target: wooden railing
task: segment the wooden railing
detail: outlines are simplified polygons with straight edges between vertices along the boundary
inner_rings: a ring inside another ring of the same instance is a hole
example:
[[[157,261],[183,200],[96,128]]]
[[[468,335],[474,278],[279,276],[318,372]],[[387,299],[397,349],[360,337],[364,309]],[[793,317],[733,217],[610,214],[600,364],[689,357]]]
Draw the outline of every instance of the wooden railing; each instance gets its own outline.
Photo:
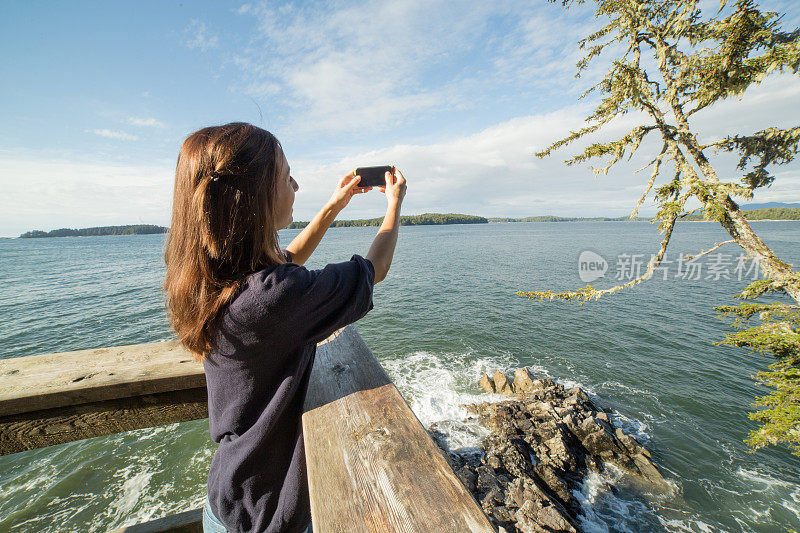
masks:
[[[303,425],[314,532],[402,532],[447,531],[490,532],[495,531],[468,490],[464,487],[353,326],[348,326],[319,344],[305,402]],[[0,456],[77,440],[208,417],[205,377],[202,364],[194,362],[178,342],[161,342],[0,360]],[[196,509],[119,530],[128,532],[201,531],[201,509]]]

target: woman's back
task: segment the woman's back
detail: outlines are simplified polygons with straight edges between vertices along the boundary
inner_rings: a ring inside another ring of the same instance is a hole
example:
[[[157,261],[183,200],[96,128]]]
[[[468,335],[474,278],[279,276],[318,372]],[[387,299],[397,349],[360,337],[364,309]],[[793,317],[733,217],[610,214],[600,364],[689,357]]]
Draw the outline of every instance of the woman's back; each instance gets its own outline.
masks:
[[[241,291],[221,314],[217,323],[213,349],[204,361],[207,381],[211,438],[221,444],[212,461],[208,482],[208,498],[213,512],[224,524],[237,524],[240,531],[302,532],[310,520],[301,420],[302,410],[317,343],[338,329],[359,319],[373,307],[372,297],[375,273],[371,262],[355,254],[350,260],[313,271],[292,263],[267,268],[249,276]]]

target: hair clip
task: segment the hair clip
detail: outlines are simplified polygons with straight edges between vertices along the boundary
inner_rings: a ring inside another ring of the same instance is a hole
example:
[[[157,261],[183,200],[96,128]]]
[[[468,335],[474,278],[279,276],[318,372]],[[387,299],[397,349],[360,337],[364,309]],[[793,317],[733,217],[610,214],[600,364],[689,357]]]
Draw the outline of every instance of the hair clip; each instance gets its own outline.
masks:
[[[210,175],[211,177],[211,181],[215,181],[216,182],[220,181],[221,176],[218,172],[214,171],[212,171]]]

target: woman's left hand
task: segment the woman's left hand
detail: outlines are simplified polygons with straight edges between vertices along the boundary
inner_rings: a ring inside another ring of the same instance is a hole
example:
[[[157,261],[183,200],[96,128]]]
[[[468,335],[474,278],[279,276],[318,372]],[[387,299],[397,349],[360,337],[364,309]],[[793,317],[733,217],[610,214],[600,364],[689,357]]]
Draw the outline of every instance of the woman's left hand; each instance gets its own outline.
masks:
[[[360,180],[360,176],[356,176],[351,172],[339,180],[337,187],[330,199],[329,203],[340,212],[348,204],[353,195],[368,192],[373,187],[358,187],[357,184]]]

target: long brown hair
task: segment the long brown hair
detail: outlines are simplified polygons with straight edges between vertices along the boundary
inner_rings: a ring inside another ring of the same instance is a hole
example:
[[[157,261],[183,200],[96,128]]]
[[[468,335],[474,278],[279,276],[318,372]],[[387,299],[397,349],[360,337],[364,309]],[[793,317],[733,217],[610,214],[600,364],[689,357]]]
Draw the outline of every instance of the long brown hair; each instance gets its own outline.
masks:
[[[280,251],[275,222],[272,216],[282,158],[280,143],[270,132],[246,123],[231,123],[226,125],[203,128],[189,135],[180,149],[175,176],[172,221],[165,252],[167,270],[164,287],[171,324],[181,342],[197,360],[202,361],[212,347],[213,323],[218,314],[235,296],[245,276],[267,266],[285,263],[286,259]]]

